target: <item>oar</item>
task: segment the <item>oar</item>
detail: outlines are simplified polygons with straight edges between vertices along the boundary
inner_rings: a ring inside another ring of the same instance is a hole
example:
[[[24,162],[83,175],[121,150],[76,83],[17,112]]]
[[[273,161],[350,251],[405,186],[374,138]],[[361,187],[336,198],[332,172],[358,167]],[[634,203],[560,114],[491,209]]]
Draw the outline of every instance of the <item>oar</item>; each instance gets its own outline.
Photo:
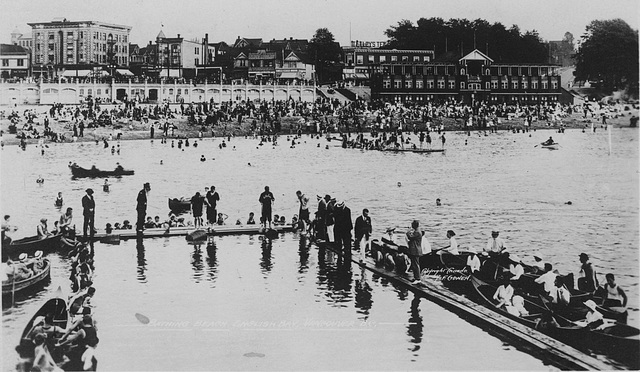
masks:
[[[11,304],[12,308],[14,304],[15,290],[15,283],[16,279],[15,274],[15,265],[12,265],[13,269],[12,284],[12,306]]]
[[[433,254],[439,251],[446,249],[450,247],[450,245],[446,246],[445,247],[433,250],[430,250],[432,251],[426,254]]]

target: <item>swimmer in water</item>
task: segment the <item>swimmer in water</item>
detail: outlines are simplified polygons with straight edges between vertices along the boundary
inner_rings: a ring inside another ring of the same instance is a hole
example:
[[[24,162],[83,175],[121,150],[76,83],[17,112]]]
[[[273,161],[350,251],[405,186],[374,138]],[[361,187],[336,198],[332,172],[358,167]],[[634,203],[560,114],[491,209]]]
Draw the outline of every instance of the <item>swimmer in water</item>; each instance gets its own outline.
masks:
[[[441,202],[440,198],[437,198],[436,201],[436,206],[441,206]]]

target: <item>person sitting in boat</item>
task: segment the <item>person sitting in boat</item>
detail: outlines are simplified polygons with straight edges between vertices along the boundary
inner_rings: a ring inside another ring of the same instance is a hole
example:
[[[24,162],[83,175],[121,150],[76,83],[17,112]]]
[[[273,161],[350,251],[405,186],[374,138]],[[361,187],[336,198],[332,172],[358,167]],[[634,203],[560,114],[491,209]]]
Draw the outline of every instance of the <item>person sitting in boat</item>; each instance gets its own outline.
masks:
[[[35,346],[34,349],[34,357],[32,365],[32,370],[44,371],[53,372],[61,372],[64,370],[58,367],[49,350],[46,343],[46,337],[42,334],[37,334],[33,340]]]
[[[550,135],[549,139],[542,143],[543,146],[547,146],[552,145],[555,143],[552,137]]]
[[[55,206],[58,207],[62,207],[64,203],[62,195],[62,192],[58,192],[57,198],[56,198],[55,202]]]
[[[174,213],[170,213],[169,216],[169,220],[165,223],[170,227],[177,227],[178,225],[177,217]]]
[[[502,283],[497,289],[493,296],[493,300],[497,301],[496,307],[500,308],[504,306],[510,306],[512,305],[511,301],[514,294],[514,289],[509,279],[503,279]]]
[[[395,237],[394,232],[395,232],[395,228],[387,228],[385,234],[381,237],[381,241],[384,243],[395,245],[396,245]]]
[[[596,310],[596,303],[592,300],[588,300],[583,304],[589,309],[584,320],[575,322],[578,325],[586,327],[593,329],[600,327],[604,322],[604,318],[602,314]]]
[[[41,218],[40,222],[37,227],[37,235],[39,239],[44,239],[50,236],[52,236],[51,235],[48,230],[47,223],[47,219],[45,218]]]
[[[132,229],[132,226],[130,222],[128,221],[130,220],[124,220],[122,225],[122,229]]]
[[[436,253],[438,254],[449,253],[447,254],[459,255],[458,246],[458,244],[455,238],[456,234],[453,230],[448,230],[446,235],[449,240],[449,246],[442,249],[438,252]]]
[[[72,214],[73,209],[70,207],[68,207],[65,212],[61,214],[58,225],[59,231],[64,234],[67,234],[73,230],[74,231],[75,231],[75,227],[71,225],[71,224],[73,220],[73,212]]]
[[[156,226],[156,225],[151,216],[148,216],[144,225],[145,228],[155,228]]]
[[[71,316],[75,316],[77,315],[84,314],[85,310],[83,309],[87,308],[92,309],[91,300],[95,293],[95,287],[89,286],[84,290],[79,292],[69,299],[69,311]],[[73,327],[69,328],[73,330]]]
[[[555,286],[554,290],[551,291],[550,294],[552,304],[557,307],[563,307],[569,305],[571,297],[571,294],[564,284],[562,277],[556,276],[554,284]]]
[[[56,346],[59,347],[73,342],[77,345],[77,349],[82,353],[80,359],[83,365],[83,370],[92,370],[97,362],[95,356],[95,348],[99,342],[96,329],[93,326],[93,321],[91,315],[85,315],[80,326],[79,325],[78,330],[72,333],[68,336],[64,336]]]
[[[468,255],[467,260],[466,264],[470,271],[472,273],[476,272],[480,270],[481,264],[480,260],[477,255],[476,249],[474,247],[470,247],[468,248],[469,256]]]
[[[184,222],[185,220],[185,218],[181,217],[179,218],[177,218],[176,227],[184,227],[186,226]]]
[[[113,227],[111,223],[107,223],[105,227],[105,230],[106,234],[111,234],[113,231]]]
[[[542,284],[544,293],[548,296],[551,296],[551,292],[554,291],[555,285],[555,280],[557,276],[557,272],[553,271],[552,263],[545,263],[545,273],[540,276],[533,281],[538,284]]]
[[[589,261],[589,256],[585,253],[580,253],[579,257],[581,264],[581,268],[579,273],[579,277],[577,281],[578,289],[589,292],[593,292],[597,289],[599,285],[596,273],[592,265]]]
[[[499,238],[499,232],[497,229],[493,229],[491,235],[491,237],[488,241],[484,251],[492,255],[496,255],[502,253],[506,248],[503,238]]]
[[[155,226],[154,227],[158,228],[163,227],[163,223],[160,221],[160,217],[156,215],[154,218],[154,222]]]
[[[530,315],[528,311],[524,306],[525,301],[523,297],[519,295],[515,295],[512,299],[512,304],[507,306],[506,305],[506,310],[513,315],[521,317],[522,316]]]
[[[509,272],[512,276],[511,279],[514,280],[518,280],[524,273],[524,269],[522,265],[522,260],[516,255],[511,255],[510,258],[509,268]]]
[[[278,214],[274,214],[273,225],[279,225],[280,223],[280,216]]]
[[[117,165],[114,171],[115,171],[116,175],[117,174],[123,173],[124,169],[120,164],[121,163],[117,163]]]
[[[218,225],[225,225],[225,221],[228,217],[229,216],[223,213],[218,213],[218,217],[216,223]]]
[[[246,224],[249,225],[256,224],[256,223],[254,219],[254,212],[250,212],[249,215],[248,219]]]
[[[12,270],[7,273],[13,275],[13,280],[18,281],[26,279],[34,275],[35,274],[32,269],[28,265],[29,261],[28,260],[28,256],[25,252],[19,255],[19,262],[12,262],[10,270]]]
[[[286,225],[286,220],[285,216],[280,216],[279,223],[281,225]]]
[[[114,223],[114,230],[121,230],[122,228],[121,224],[119,222],[115,222],[117,223]]]
[[[615,282],[615,276],[611,273],[604,275],[607,282],[603,287],[603,297],[602,306],[607,307],[626,307],[628,299],[626,293]]]
[[[105,192],[109,192],[110,188],[110,183],[109,185],[108,179],[105,179],[105,181],[103,185],[103,191]]]

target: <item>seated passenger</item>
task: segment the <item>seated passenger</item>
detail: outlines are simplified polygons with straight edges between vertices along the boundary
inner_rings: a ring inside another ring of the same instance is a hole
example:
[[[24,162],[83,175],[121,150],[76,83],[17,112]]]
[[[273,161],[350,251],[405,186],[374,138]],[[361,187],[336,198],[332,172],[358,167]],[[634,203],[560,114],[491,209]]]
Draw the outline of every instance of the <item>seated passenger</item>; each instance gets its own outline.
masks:
[[[123,222],[122,229],[132,229],[132,226],[128,220],[124,220]]]
[[[250,212],[249,215],[247,222],[248,225],[255,224],[256,224],[255,220],[254,219],[254,212]]]
[[[152,217],[148,216],[144,225],[145,228],[155,228],[156,226],[155,222],[153,221]]]
[[[497,301],[496,307],[500,308],[504,306],[511,306],[511,303],[514,292],[514,289],[508,279],[504,279],[502,284],[498,288],[494,294],[493,299]]]

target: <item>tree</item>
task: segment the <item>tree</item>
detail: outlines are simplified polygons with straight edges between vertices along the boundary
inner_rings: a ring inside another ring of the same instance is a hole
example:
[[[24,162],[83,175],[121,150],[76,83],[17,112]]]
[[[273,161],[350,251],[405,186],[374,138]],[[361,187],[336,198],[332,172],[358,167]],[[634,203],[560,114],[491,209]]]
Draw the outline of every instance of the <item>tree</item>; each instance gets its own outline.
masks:
[[[310,42],[309,47],[309,56],[315,60],[317,79],[320,83],[337,80],[341,79],[341,49],[339,43],[335,42],[333,34],[326,28],[319,28]]]
[[[606,92],[628,89],[633,96],[638,96],[639,61],[638,56],[638,31],[632,29],[623,19],[615,19],[611,20],[594,20],[586,28],[586,32],[582,37],[582,41],[576,55],[576,68],[575,75],[577,79],[582,80],[597,81],[597,85]]]

